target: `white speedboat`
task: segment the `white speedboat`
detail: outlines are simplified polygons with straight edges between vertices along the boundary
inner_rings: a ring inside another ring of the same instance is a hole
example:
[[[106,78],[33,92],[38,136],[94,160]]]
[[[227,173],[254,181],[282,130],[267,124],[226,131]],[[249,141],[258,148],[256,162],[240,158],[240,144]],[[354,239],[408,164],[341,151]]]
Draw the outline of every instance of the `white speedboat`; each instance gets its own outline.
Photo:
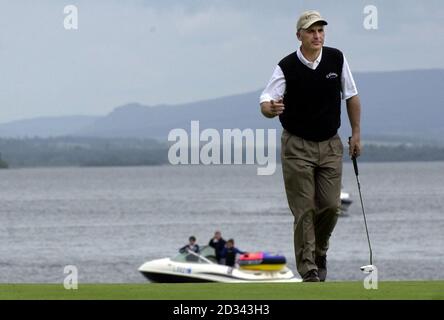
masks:
[[[285,266],[280,271],[244,270],[238,267],[231,267],[218,264],[215,260],[214,248],[207,246],[203,246],[199,254],[190,251],[182,253],[174,258],[166,258],[149,261],[140,266],[138,270],[148,279],[153,282],[168,282],[172,283],[183,282],[228,282],[232,283],[255,282],[271,282],[275,283],[284,282],[303,282],[300,278],[295,277],[292,271]]]

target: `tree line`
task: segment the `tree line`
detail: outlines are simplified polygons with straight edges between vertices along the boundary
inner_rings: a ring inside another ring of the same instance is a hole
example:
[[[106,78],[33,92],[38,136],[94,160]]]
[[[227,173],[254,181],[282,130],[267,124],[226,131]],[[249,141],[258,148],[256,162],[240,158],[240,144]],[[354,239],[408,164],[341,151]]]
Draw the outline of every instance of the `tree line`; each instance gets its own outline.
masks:
[[[0,151],[2,155],[2,159],[11,167],[42,167],[65,166],[126,166],[159,165],[167,162],[167,146],[151,139],[127,139],[125,138],[113,139],[78,137],[58,137],[56,138],[38,138],[12,139],[0,138]]]
[[[120,138],[59,137],[53,138],[36,138],[19,139],[7,138],[0,138],[0,168],[17,167],[41,167],[64,166],[143,166],[169,164],[168,155],[169,145],[152,139]],[[359,161],[379,162],[384,161],[444,161],[444,146],[399,144],[401,145],[364,145],[363,154]],[[344,160],[348,161],[348,150],[344,149]],[[280,161],[280,150],[277,150],[276,161]],[[245,155],[243,159],[245,164]]]

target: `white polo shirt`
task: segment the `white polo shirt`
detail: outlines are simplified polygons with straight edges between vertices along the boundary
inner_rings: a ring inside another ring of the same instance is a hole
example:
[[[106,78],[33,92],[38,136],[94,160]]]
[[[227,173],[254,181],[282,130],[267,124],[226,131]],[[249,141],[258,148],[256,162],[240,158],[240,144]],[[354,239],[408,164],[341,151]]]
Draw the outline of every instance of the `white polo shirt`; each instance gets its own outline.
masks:
[[[279,65],[277,65],[270,80],[262,93],[260,97],[260,103],[272,100],[276,101],[282,99],[285,93],[286,85],[285,77]],[[358,94],[358,92],[346,58],[344,55],[344,59],[341,78],[341,85],[342,99],[346,100]],[[297,56],[302,63],[306,66],[312,69],[316,69],[321,61],[322,57],[322,48],[319,55],[314,62],[307,60],[303,55],[299,47],[297,50]]]

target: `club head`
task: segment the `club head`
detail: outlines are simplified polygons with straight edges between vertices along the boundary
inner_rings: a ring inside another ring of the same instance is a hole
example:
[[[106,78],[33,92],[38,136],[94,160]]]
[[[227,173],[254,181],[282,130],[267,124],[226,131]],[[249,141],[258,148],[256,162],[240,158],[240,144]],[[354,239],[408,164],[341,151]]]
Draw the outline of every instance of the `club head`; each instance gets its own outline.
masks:
[[[376,267],[373,265],[367,265],[363,266],[360,268],[362,272],[363,271],[365,273],[370,273],[376,270]]]

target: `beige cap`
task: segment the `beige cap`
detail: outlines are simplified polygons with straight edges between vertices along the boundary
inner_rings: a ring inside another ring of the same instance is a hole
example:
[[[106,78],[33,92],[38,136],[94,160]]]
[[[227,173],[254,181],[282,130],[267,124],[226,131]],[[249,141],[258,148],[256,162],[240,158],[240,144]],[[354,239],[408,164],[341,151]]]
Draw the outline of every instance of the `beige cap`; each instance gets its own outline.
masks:
[[[305,11],[299,18],[297,24],[297,30],[310,28],[309,27],[317,22],[321,22],[325,25],[327,25],[328,24],[326,20],[322,18],[319,12],[312,10],[308,11]]]

